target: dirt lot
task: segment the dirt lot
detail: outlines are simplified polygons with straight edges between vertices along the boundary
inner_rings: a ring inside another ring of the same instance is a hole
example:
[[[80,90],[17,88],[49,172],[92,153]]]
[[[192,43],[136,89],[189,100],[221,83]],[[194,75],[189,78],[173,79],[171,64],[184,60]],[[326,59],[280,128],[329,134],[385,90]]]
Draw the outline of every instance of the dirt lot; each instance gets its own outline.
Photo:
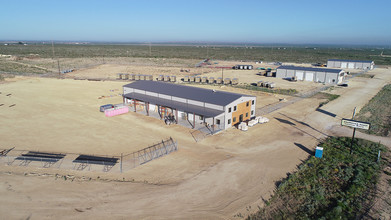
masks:
[[[243,215],[257,210],[257,206],[263,204],[263,199],[267,199],[274,190],[274,182],[286,176],[287,172],[294,171],[297,164],[308,156],[318,141],[331,133],[339,135],[350,134],[351,130],[339,126],[340,117],[348,117],[355,106],[359,109],[387,83],[391,82],[391,70],[379,69],[370,72],[376,76],[370,79],[356,77],[350,80],[348,88],[335,88],[331,92],[342,96],[321,108],[337,116],[314,111],[321,100],[312,98],[303,100],[267,115],[271,120],[268,124],[257,125],[244,133],[234,128],[196,143],[190,134],[190,130],[179,126],[167,126],[159,120],[131,113],[107,119],[98,109],[101,104],[121,102],[120,91],[124,82],[96,82],[67,79],[17,78],[12,82],[0,84],[0,119],[0,130],[1,148],[14,147],[18,149],[78,153],[92,153],[102,155],[115,155],[140,149],[170,136],[179,142],[179,151],[123,173],[113,172],[109,173],[26,167],[0,165],[0,211],[6,219],[25,218],[35,219],[70,218],[98,219],[103,218],[165,219],[169,218],[220,219],[235,219],[238,214]],[[252,92],[257,98],[259,106],[278,102],[278,96],[258,92]],[[319,85],[314,83],[307,86],[305,82],[297,82],[297,87],[311,89]],[[252,80],[257,76],[243,70],[243,80]],[[218,89],[240,92],[249,92],[229,87],[222,87]],[[86,74],[91,74],[100,72],[95,69],[87,70]],[[110,66],[104,65],[100,71],[104,74]],[[381,141],[387,144],[390,138]],[[98,99],[101,95],[109,98]],[[71,175],[65,179],[61,175]],[[112,74],[118,72],[114,67]]]

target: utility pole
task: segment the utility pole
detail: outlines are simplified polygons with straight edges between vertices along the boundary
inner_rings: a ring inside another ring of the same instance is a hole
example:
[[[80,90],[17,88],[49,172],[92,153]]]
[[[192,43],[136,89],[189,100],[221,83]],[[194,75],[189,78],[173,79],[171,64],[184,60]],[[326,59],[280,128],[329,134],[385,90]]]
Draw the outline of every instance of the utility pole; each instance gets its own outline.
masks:
[[[59,59],[57,59],[58,68],[59,74],[59,78],[61,76],[61,72],[60,67]]]
[[[54,43],[52,40],[52,59],[54,60],[55,53],[54,50]]]

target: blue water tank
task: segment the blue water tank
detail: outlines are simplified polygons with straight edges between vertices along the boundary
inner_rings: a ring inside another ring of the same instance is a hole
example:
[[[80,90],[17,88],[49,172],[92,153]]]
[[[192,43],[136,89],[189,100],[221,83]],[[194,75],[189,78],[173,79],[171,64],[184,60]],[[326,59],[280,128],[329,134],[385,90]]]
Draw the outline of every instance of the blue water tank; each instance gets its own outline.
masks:
[[[320,158],[322,158],[323,152],[323,147],[316,147],[315,153],[315,157]]]

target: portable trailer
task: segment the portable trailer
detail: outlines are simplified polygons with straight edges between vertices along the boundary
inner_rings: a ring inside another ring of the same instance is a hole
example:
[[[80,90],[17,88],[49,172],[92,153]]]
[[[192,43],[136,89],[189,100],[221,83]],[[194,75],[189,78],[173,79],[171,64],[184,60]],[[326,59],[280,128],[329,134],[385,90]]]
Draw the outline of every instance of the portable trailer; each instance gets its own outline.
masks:
[[[112,104],[108,104],[100,106],[100,112],[104,112],[105,110],[114,108],[114,105]]]

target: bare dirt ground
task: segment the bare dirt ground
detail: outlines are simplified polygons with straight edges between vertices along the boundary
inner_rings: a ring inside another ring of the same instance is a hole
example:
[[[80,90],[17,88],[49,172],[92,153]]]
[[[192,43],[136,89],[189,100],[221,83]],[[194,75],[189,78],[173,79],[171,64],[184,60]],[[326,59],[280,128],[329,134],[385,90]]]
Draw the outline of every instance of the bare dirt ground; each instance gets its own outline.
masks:
[[[138,150],[170,136],[179,142],[179,151],[123,173],[113,172],[108,173],[14,166],[0,165],[0,211],[5,219],[51,219],[56,218],[67,219],[82,218],[87,219],[122,218],[142,219],[237,219],[257,210],[257,206],[263,206],[263,199],[268,199],[275,188],[275,182],[296,169],[296,165],[309,156],[317,143],[328,135],[351,135],[351,129],[339,126],[341,117],[349,117],[354,107],[360,108],[381,89],[383,85],[391,81],[391,70],[377,69],[370,72],[376,76],[372,79],[356,77],[350,80],[347,88],[335,88],[331,92],[342,96],[322,107],[323,112],[314,111],[321,100],[313,98],[304,99],[265,116],[271,119],[268,124],[257,125],[244,132],[234,129],[209,137],[198,143],[193,140],[188,129],[178,126],[167,126],[159,120],[131,113],[106,119],[97,109],[101,104],[122,102],[118,95],[124,82],[93,82],[67,79],[63,80],[39,78],[15,78],[13,82],[0,84],[0,118],[0,130],[1,148],[16,147],[17,149],[111,155]],[[278,96],[256,92],[252,92],[257,98],[259,106],[278,102]],[[390,138],[379,138],[358,133],[358,137],[379,140],[390,147]],[[308,85],[304,82],[297,82],[297,87],[304,87],[310,89],[319,85]],[[229,87],[222,87],[217,89],[240,92],[249,92]],[[87,70],[88,74],[93,74],[94,70]],[[103,95],[111,98],[98,99]]]

